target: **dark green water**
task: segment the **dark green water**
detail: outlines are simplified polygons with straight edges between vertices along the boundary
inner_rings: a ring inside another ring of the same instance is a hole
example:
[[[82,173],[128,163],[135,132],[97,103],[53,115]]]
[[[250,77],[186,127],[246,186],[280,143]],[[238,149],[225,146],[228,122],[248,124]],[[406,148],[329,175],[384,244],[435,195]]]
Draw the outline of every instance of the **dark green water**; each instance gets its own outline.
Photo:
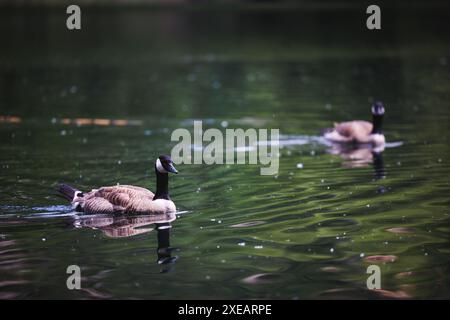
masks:
[[[423,7],[408,9],[391,7],[383,12],[383,31],[370,32],[365,29],[365,7],[309,8],[265,10],[130,10],[94,9],[83,11],[83,30],[77,33],[65,30],[65,15],[57,10],[0,10],[0,19],[0,173],[0,298],[147,298],[158,299],[265,298],[284,299],[327,298],[450,298],[449,241],[449,111],[450,91],[448,25],[449,7]],[[177,128],[192,129],[193,119],[204,120],[204,126],[221,128],[225,120],[230,128],[280,128],[283,140],[280,152],[280,168],[278,176],[261,176],[256,165],[178,165],[179,175],[170,178],[171,195],[180,212],[170,229],[151,230],[174,217],[145,217],[79,216],[53,192],[59,182],[68,182],[86,191],[102,185],[133,184],[154,189],[153,163],[158,154],[171,152],[170,133]],[[386,102],[385,134],[389,145],[375,160],[368,150],[360,150],[356,160],[349,154],[332,152],[317,135],[335,121],[370,118],[370,102],[374,99]],[[381,266],[383,291],[375,292],[366,289],[366,269],[371,263]],[[67,265],[80,265],[83,279],[81,291],[66,289]],[[127,125],[102,121],[85,125],[74,124],[75,118],[133,120]],[[391,254],[389,261],[369,262],[366,257]],[[173,263],[157,264],[159,238],[160,260]]]

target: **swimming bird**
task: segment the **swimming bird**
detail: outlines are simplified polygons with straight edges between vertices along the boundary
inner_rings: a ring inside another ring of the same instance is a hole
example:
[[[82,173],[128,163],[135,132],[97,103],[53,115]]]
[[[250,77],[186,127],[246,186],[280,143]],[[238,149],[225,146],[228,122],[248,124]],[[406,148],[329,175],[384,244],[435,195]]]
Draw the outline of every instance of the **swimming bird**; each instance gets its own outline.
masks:
[[[61,184],[58,190],[63,197],[70,201],[74,209],[77,211],[89,213],[136,213],[140,214],[145,213],[162,214],[176,211],[175,205],[170,198],[168,190],[168,173],[178,173],[174,166],[171,157],[166,155],[162,155],[157,158],[155,163],[156,183],[156,190],[155,194],[145,188],[127,185],[121,185],[105,187],[94,189],[89,192],[83,192],[72,187],[66,184]]]
[[[382,132],[382,124],[385,111],[383,104],[380,102],[375,102],[372,107],[372,123],[361,120],[357,120],[339,123],[335,123],[334,128],[325,129],[323,134],[324,138],[332,142],[343,143],[366,144],[370,144],[375,147],[382,147],[385,143],[385,138]]]

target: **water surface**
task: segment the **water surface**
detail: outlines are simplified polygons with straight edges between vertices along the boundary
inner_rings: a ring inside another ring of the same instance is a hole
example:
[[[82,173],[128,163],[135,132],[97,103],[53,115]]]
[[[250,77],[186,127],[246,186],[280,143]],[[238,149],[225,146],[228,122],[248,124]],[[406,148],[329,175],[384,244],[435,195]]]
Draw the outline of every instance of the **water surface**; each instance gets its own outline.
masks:
[[[236,299],[375,298],[450,298],[449,281],[449,111],[450,91],[448,31],[448,6],[437,10],[433,6],[407,10],[391,8],[384,14],[385,28],[378,33],[369,33],[363,28],[360,8],[343,8],[339,9],[221,10],[92,9],[84,12],[84,31],[72,34],[63,28],[66,19],[55,10],[2,10],[0,19],[2,46],[0,61],[0,298],[66,298]],[[171,152],[170,132],[181,127],[192,130],[193,120],[204,120],[204,128],[279,128],[282,135],[279,175],[261,176],[257,165],[179,165],[180,174],[170,178],[170,192],[180,212],[176,217],[83,216],[75,213],[54,191],[58,183],[66,181],[85,191],[102,185],[133,184],[154,189],[153,163],[158,154]],[[325,144],[319,137],[321,129],[347,119],[370,119],[370,102],[379,98],[386,103],[385,134],[390,145],[378,155],[366,150],[344,150]],[[373,292],[366,289],[366,269],[371,263],[381,266],[383,291]],[[66,266],[74,264],[81,266],[83,291],[66,289]]]

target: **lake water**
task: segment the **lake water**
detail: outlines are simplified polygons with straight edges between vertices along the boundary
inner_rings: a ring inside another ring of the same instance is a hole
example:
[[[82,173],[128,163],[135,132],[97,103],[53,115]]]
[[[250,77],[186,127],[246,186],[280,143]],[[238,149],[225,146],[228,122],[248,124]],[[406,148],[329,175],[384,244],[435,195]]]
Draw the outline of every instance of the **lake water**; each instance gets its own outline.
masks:
[[[448,26],[449,5],[438,7],[432,5],[407,9],[395,6],[383,11],[383,30],[374,33],[365,29],[365,8],[356,6],[255,9],[226,7],[220,10],[146,9],[83,9],[83,29],[79,32],[66,31],[64,10],[4,9],[0,13],[0,173],[0,298],[86,298],[215,299],[450,298],[449,157],[450,88]],[[85,191],[102,185],[131,184],[155,189],[154,162],[159,154],[171,152],[170,133],[177,128],[193,129],[193,120],[203,120],[204,128],[279,128],[281,133],[280,168],[277,176],[260,176],[260,165],[178,165],[179,175],[170,177],[170,191],[179,211],[176,215],[134,217],[77,214],[54,192],[59,182],[67,182]],[[389,145],[380,155],[366,150],[338,150],[322,142],[319,131],[337,121],[353,119],[370,120],[370,104],[375,98],[384,101],[386,108],[384,130]],[[366,268],[373,263],[381,267],[382,291],[371,291],[366,288]],[[67,290],[68,265],[81,266],[82,290]]]

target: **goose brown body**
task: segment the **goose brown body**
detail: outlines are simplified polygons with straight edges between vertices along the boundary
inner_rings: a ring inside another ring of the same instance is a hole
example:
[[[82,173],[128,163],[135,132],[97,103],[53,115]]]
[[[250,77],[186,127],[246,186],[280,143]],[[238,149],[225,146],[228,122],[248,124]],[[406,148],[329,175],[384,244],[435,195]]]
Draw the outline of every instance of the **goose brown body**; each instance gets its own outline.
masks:
[[[385,145],[385,138],[382,132],[382,123],[384,112],[384,108],[381,102],[376,102],[372,107],[372,113],[373,119],[372,123],[367,121],[358,120],[343,122],[334,124],[334,128],[326,129],[323,137],[332,142],[342,143],[371,144],[377,147]]]
[[[370,137],[373,127],[372,123],[366,121],[358,120],[354,120],[356,121],[351,121],[339,123],[335,123],[333,129],[329,132],[325,133],[325,138],[337,142],[349,142],[366,143],[370,143],[372,139]]]
[[[155,213],[155,214],[171,212],[175,212],[176,208],[174,204],[171,200],[163,199],[159,199],[153,200],[154,195],[151,191],[141,187],[125,185],[103,187],[97,190],[93,190],[87,193],[84,193],[82,197],[78,196],[72,201],[73,205],[79,210],[81,209],[83,212],[96,213],[116,213],[120,212],[127,213],[135,213],[139,214],[144,213]]]
[[[176,206],[170,198],[168,191],[168,172],[178,173],[172,164],[172,160],[167,156],[160,156],[155,164],[155,168],[157,184],[156,195],[149,190],[141,187],[128,185],[122,185],[102,187],[98,189],[94,189],[89,192],[82,192],[69,186],[64,184],[60,186],[59,191],[65,198],[71,201],[73,207],[78,211],[89,213],[100,213],[104,214],[109,213],[154,214],[164,214],[176,211]]]

